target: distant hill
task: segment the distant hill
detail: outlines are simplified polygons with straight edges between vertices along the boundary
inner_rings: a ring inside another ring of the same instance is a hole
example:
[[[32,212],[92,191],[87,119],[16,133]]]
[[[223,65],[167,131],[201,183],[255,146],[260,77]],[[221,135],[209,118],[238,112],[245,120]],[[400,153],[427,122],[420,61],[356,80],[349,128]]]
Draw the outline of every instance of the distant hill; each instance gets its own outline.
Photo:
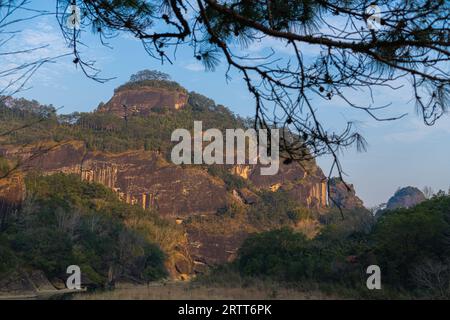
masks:
[[[386,206],[386,210],[392,210],[400,208],[409,208],[413,207],[422,202],[426,200],[426,198],[422,191],[415,187],[409,186],[400,189],[396,191],[394,195],[389,199]]]

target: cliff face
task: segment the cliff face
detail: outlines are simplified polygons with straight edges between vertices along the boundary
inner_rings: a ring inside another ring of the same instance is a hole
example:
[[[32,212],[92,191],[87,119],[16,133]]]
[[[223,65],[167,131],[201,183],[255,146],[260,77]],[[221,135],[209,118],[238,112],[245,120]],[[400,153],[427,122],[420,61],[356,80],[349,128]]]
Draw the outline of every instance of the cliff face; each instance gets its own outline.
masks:
[[[161,155],[156,152],[142,151],[131,151],[119,154],[111,154],[102,152],[88,151],[83,143],[78,141],[70,141],[53,148],[41,156],[34,157],[26,162],[27,167],[49,174],[60,172],[71,174],[78,174],[83,180],[100,183],[114,190],[122,200],[130,204],[138,205],[145,209],[156,209],[160,215],[170,218],[183,218],[193,215],[201,215],[212,214],[226,205],[227,193],[224,184],[210,176],[203,170],[195,168],[183,168],[167,163]],[[27,158],[33,151],[13,148],[2,152],[12,158],[18,156]]]
[[[223,181],[210,175],[202,167],[191,166],[183,167],[174,165],[168,162],[157,152],[139,150],[116,154],[87,150],[84,143],[79,141],[69,141],[48,149],[41,155],[36,156],[32,148],[24,149],[13,147],[0,149],[0,154],[12,158],[22,157],[27,168],[40,171],[46,174],[51,174],[59,172],[77,174],[84,180],[103,184],[115,191],[122,200],[130,204],[138,205],[145,209],[156,209],[163,217],[174,218],[187,218],[194,215],[212,215],[225,206],[232,195],[227,189]],[[261,176],[259,165],[251,166],[247,165],[233,166],[230,172],[250,181],[256,190],[263,190],[275,192],[279,190],[284,190],[299,204],[309,208],[319,210],[327,206],[326,178],[320,168],[314,166],[314,171],[306,171],[297,162],[287,165],[281,164],[278,175],[268,176]],[[247,203],[256,202],[254,193],[245,190],[234,190]]]
[[[225,232],[210,233],[201,223],[198,229],[189,224],[193,218],[215,218],[220,211],[237,201],[239,205],[247,209],[263,200],[258,191],[276,192],[282,190],[297,204],[324,213],[328,205],[327,196],[327,179],[315,162],[282,164],[277,175],[269,176],[261,176],[259,165],[246,165],[226,166],[226,171],[247,181],[244,187],[236,185],[231,187],[224,177],[214,176],[201,166],[176,166],[168,162],[162,154],[156,151],[132,150],[121,153],[112,153],[92,150],[86,147],[86,142],[71,140],[57,143],[39,142],[24,148],[13,145],[0,147],[0,156],[13,159],[21,158],[21,170],[37,170],[44,174],[52,174],[60,172],[80,175],[82,180],[100,183],[115,191],[121,200],[127,203],[140,206],[146,210],[155,210],[162,217],[173,220],[186,227],[186,242],[181,245],[180,255],[184,258],[174,260],[171,267],[182,275],[194,271],[200,272],[204,267],[232,260],[242,242],[250,232],[246,227],[228,232],[228,226],[220,226]],[[186,90],[173,83],[157,83],[153,86],[138,84],[128,84],[118,89],[109,102],[98,109],[98,113],[108,113],[121,117],[133,115],[142,116],[157,116],[153,112],[160,108],[179,109],[187,105],[189,96]],[[6,201],[17,203],[23,198],[25,192],[22,181],[16,181],[8,186],[0,186],[0,193]],[[215,103],[193,93],[189,104],[199,110],[198,114],[217,112],[210,105]],[[333,192],[339,193],[345,207],[362,207],[362,201],[352,192],[345,195],[337,184]],[[102,137],[119,133],[106,130],[91,133]],[[220,124],[223,119],[231,119],[222,116],[216,123]],[[78,130],[90,130],[83,127],[77,127]],[[87,141],[93,136],[87,136]],[[207,119],[211,120],[211,113]]]
[[[167,88],[163,88],[144,86],[146,87],[132,88],[126,88],[115,92],[115,93],[111,100],[101,107],[99,107],[98,112],[105,112],[116,115],[120,117],[135,115],[145,116],[150,114],[150,112],[156,108],[168,108],[173,110],[177,110],[185,106],[188,99],[188,95],[186,91]]]
[[[335,201],[331,201],[330,205],[333,206],[339,206],[339,207],[351,210],[353,209],[364,208],[363,202],[360,198],[356,196],[356,193],[353,185],[349,184],[345,185],[339,178],[332,178],[330,181],[330,197]]]
[[[260,165],[251,166],[247,165],[234,166],[231,171],[242,178],[250,180],[253,185],[258,189],[275,192],[279,190],[284,190],[297,202],[302,205],[309,208],[319,210],[327,206],[327,190],[326,186],[327,180],[321,169],[312,162],[309,169],[305,169],[298,163],[295,162],[288,165],[281,163],[278,174],[272,176],[268,175],[264,176],[260,174]]]

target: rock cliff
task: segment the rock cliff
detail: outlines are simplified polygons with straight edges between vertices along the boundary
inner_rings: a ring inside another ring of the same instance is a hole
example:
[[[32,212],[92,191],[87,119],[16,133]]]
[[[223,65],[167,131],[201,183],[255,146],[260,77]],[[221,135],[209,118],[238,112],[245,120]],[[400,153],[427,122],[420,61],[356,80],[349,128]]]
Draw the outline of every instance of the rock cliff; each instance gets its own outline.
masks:
[[[360,208],[364,208],[363,202],[360,198],[356,196],[356,193],[353,185],[347,183],[347,185],[339,178],[332,178],[329,183],[330,185],[330,196],[334,201],[330,201],[330,206],[334,206],[344,208],[350,210]]]
[[[414,206],[420,203],[426,199],[422,191],[415,187],[407,186],[409,187],[402,188],[396,191],[396,193],[389,200],[386,206],[386,210],[393,210],[399,208],[409,208]]]

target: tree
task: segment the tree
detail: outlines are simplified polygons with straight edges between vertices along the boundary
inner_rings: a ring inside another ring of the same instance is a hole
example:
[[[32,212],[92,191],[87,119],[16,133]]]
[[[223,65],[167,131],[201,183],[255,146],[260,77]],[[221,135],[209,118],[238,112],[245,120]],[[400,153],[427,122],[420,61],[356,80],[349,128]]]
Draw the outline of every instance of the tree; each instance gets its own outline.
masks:
[[[426,198],[427,199],[431,199],[433,197],[434,193],[433,188],[429,186],[425,186],[422,191]]]
[[[45,107],[38,105],[39,110],[34,109],[35,106],[25,106],[11,105],[11,96],[21,91],[25,90],[28,82],[37,71],[45,64],[53,63],[63,57],[69,55],[47,56],[39,57],[40,51],[48,46],[45,43],[39,46],[31,47],[12,48],[11,44],[20,32],[16,29],[21,22],[34,19],[42,16],[51,14],[48,12],[29,9],[28,7],[30,0],[8,0],[4,1],[0,1],[0,56],[3,63],[0,67],[0,109],[4,109],[1,113],[5,114],[4,110],[13,109],[16,111],[20,109],[25,113],[31,111],[39,115],[39,116],[19,126],[10,128],[4,131],[0,129],[0,138],[10,136],[18,131],[48,120],[57,111],[51,106]],[[17,161],[15,165],[8,165],[8,171],[3,167],[0,171],[0,180],[6,178],[23,165],[23,161]],[[32,153],[28,160],[30,160],[40,155],[44,152],[43,148],[38,147]],[[5,159],[1,161],[5,164]]]
[[[413,280],[418,286],[427,290],[433,295],[441,299],[448,299],[450,292],[450,262],[447,258],[443,263],[437,260],[436,261],[427,259],[416,267],[413,272]]]
[[[449,256],[448,243],[447,234],[448,236],[449,220],[448,209],[450,202],[450,197],[433,197],[433,199],[425,201],[415,207],[408,209],[398,209],[385,213],[379,218],[377,223],[371,236],[375,246],[374,252],[377,257],[377,261],[384,273],[385,277],[387,283],[397,284],[401,284],[406,287],[411,286],[414,279],[413,275],[419,265],[426,260],[441,261]]]
[[[192,48],[192,55],[209,70],[213,70],[223,59],[228,66],[227,78],[234,69],[242,76],[255,100],[254,126],[258,128],[270,128],[274,126],[288,128],[301,139],[285,146],[291,158],[301,158],[329,154],[335,159],[332,169],[342,170],[337,155],[339,151],[352,145],[363,151],[366,142],[349,121],[339,132],[326,128],[319,117],[316,106],[318,101],[333,104],[341,100],[350,108],[362,110],[378,121],[387,121],[401,118],[405,115],[387,116],[383,115],[390,105],[376,105],[372,94],[375,88],[398,89],[399,83],[410,88],[420,114],[427,125],[432,125],[445,113],[450,91],[447,65],[450,57],[448,27],[450,2],[441,0],[396,1],[382,0],[375,5],[369,1],[305,0],[222,0],[150,0],[85,0],[76,2],[82,13],[81,29],[91,27],[103,40],[119,32],[128,32],[141,41],[149,55],[161,61],[171,62],[178,46],[184,45]],[[83,64],[77,49],[81,33],[66,29],[67,6],[76,1],[58,0],[61,24],[65,36],[73,45],[76,64]],[[273,47],[265,57],[248,49],[254,45],[270,41],[290,52],[290,59],[283,59]],[[353,101],[351,90],[356,90],[368,97],[366,104]],[[306,155],[298,151],[306,148],[312,151]],[[374,20],[379,22],[379,30],[374,27]],[[312,57],[306,56],[306,50],[314,53]]]
[[[446,192],[444,190],[440,189],[437,193],[433,195],[433,197],[440,198],[440,197],[444,197],[446,196]]]
[[[255,114],[253,124],[255,128],[283,128],[288,138],[281,142],[282,154],[291,160],[306,160],[325,154],[331,155],[334,160],[329,176],[336,170],[342,179],[342,168],[338,158],[340,152],[353,145],[360,151],[366,150],[366,142],[350,120],[339,130],[325,127],[318,113],[318,102],[333,104],[343,102],[351,109],[361,110],[377,121],[390,121],[402,118],[405,114],[387,115],[390,105],[377,105],[374,96],[374,89],[396,90],[407,86],[411,91],[418,111],[426,125],[433,125],[447,110],[450,93],[450,82],[447,66],[450,57],[449,16],[450,2],[443,0],[394,1],[380,0],[376,4],[363,0],[338,1],[334,0],[252,0],[76,0],[56,0],[56,15],[64,37],[72,50],[74,64],[91,79],[101,82],[110,80],[100,77],[94,61],[84,59],[79,49],[84,45],[81,37],[84,31],[93,31],[104,45],[108,45],[107,40],[121,32],[127,32],[141,41],[147,54],[160,61],[172,63],[179,46],[192,47],[192,55],[208,70],[214,70],[222,60],[228,65],[227,79],[234,69],[242,77],[255,100]],[[32,0],[9,0],[0,4],[0,10],[10,17]],[[269,52],[263,55],[250,49],[257,44],[269,44]],[[353,90],[366,97],[367,103],[353,101]],[[289,53],[289,58],[280,56],[277,47]],[[51,13],[28,10],[38,15]]]
[[[150,70],[146,69],[138,72],[135,74],[131,75],[129,82],[137,82],[149,80],[166,81],[170,80],[170,76],[168,74],[155,70]]]

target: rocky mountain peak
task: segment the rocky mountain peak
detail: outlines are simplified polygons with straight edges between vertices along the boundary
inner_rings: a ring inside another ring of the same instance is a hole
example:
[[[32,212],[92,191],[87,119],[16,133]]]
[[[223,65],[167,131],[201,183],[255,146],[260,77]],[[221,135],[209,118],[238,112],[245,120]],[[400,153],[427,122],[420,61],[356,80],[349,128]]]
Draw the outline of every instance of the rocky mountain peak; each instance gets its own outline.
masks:
[[[97,112],[114,114],[123,118],[135,115],[142,116],[147,116],[152,112],[156,112],[163,109],[176,110],[183,108],[188,102],[188,91],[176,82],[170,80],[170,77],[162,73],[155,71],[145,70],[131,76],[130,81],[123,85],[115,89],[114,95],[106,104],[102,104],[98,107]]]
[[[389,200],[386,207],[387,210],[391,210],[399,208],[409,208],[414,206],[420,203],[426,199],[425,195],[416,187],[410,186],[398,189],[394,195]]]
[[[338,207],[349,209],[364,208],[363,201],[357,196],[353,184],[346,184],[339,178],[331,178],[330,181],[330,197],[334,200],[329,204],[332,206],[340,206]]]

